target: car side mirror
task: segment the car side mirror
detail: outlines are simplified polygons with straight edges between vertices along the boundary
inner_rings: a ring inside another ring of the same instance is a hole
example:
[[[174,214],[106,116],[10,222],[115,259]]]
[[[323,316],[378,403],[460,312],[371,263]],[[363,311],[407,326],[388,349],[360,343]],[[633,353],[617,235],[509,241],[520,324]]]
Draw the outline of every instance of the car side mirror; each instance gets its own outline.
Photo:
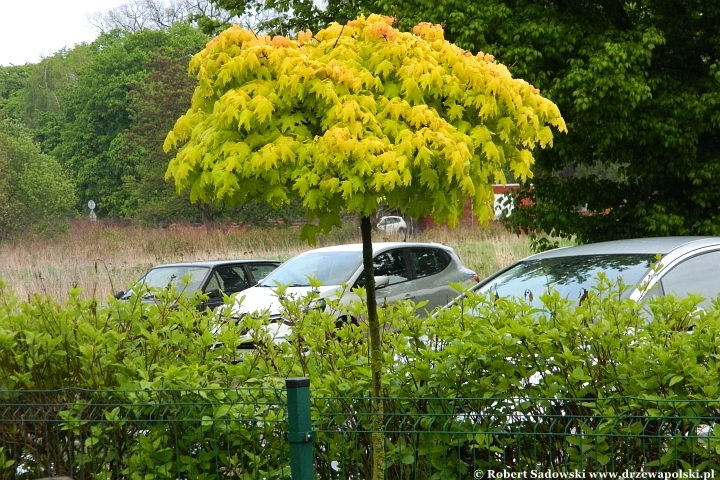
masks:
[[[116,291],[114,295],[115,298],[118,299],[119,299],[125,295],[125,291]]]
[[[376,276],[375,279],[375,286],[376,290],[383,288],[389,285],[390,280],[390,276]]]

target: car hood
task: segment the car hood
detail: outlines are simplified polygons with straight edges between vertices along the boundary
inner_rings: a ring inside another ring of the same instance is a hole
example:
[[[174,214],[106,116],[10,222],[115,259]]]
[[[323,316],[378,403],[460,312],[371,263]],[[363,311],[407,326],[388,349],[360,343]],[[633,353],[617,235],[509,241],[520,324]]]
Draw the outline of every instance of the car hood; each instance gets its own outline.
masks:
[[[238,293],[232,309],[233,316],[258,312],[267,312],[271,316],[280,314],[281,309],[281,305],[276,288],[255,286]],[[341,286],[322,286],[320,287],[289,287],[285,290],[284,295],[298,300],[304,298],[314,290],[318,292],[319,298],[327,298],[336,296],[341,290]]]
[[[263,327],[272,340],[277,343],[283,342],[290,333],[291,325],[276,318],[281,314],[282,306],[278,296],[276,288],[255,286],[240,292],[237,296],[231,312],[232,317],[241,318],[244,314],[267,313],[271,318],[276,317],[271,322]],[[290,287],[285,290],[284,295],[300,300],[308,295],[313,291],[313,287]],[[343,289],[338,286],[323,286],[315,288],[320,298],[335,297]],[[252,343],[252,334],[248,333],[241,336],[241,341]]]

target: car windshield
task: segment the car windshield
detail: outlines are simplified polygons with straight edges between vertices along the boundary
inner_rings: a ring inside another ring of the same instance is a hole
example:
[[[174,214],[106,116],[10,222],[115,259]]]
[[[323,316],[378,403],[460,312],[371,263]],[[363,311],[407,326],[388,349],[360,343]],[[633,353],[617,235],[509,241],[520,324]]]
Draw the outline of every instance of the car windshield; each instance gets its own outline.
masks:
[[[639,283],[648,272],[655,259],[654,255],[640,254],[611,254],[607,255],[596,255],[552,258],[524,261],[478,288],[477,292],[492,292],[504,297],[524,298],[527,302],[536,306],[541,306],[540,296],[552,288],[567,298],[580,300],[585,292],[590,290],[595,284],[599,273],[604,273],[613,284],[621,278],[625,285],[631,286]],[[624,295],[629,295],[632,289],[628,289]]]
[[[193,266],[169,266],[167,267],[158,267],[151,270],[141,279],[133,290],[137,290],[140,286],[147,289],[160,288],[165,289],[174,286],[177,290],[189,294],[193,294],[201,287],[203,279],[208,275],[209,267]]]
[[[314,277],[323,285],[332,286],[340,285],[349,281],[362,263],[362,252],[337,252],[308,252],[297,256],[284,263],[268,275],[258,286],[267,287],[274,287],[278,284],[296,286],[310,286],[309,278]]]

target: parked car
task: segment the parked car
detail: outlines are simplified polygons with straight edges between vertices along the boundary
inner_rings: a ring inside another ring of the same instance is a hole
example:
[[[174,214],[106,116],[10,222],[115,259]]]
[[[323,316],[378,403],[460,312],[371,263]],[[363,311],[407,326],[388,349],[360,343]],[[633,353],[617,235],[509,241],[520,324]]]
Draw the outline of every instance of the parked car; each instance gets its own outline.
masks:
[[[127,292],[121,291],[116,293],[116,298],[127,300],[137,292],[143,292],[145,301],[152,301],[154,297],[153,291],[159,289],[167,289],[174,286],[180,294],[193,295],[199,291],[208,295],[208,301],[200,305],[199,309],[213,309],[223,304],[223,294],[228,295],[234,294],[249,288],[265,277],[279,266],[281,262],[274,260],[219,260],[217,261],[188,262],[160,265],[153,268],[149,271],[131,288]]]
[[[633,300],[642,301],[651,297],[672,294],[683,296],[693,293],[701,294],[704,299],[699,307],[707,308],[720,293],[720,283],[717,273],[720,269],[720,237],[661,237],[611,241],[556,249],[530,256],[486,278],[473,287],[470,291],[491,292],[499,296],[521,298],[534,305],[541,306],[541,294],[552,288],[565,297],[581,301],[594,284],[599,273],[604,273],[612,282],[620,278],[629,288],[624,294]]]
[[[271,333],[276,341],[283,340],[290,327],[283,317],[284,313],[276,288],[281,285],[289,286],[284,294],[300,299],[314,291],[309,279],[314,278],[322,284],[317,290],[320,297],[314,303],[328,309],[328,300],[337,300],[340,306],[348,305],[352,302],[361,300],[353,289],[364,285],[362,244],[348,244],[314,249],[300,254],[285,262],[257,285],[238,295],[229,315],[238,322],[246,315],[269,313],[271,321]],[[374,268],[378,305],[401,300],[427,301],[426,311],[446,304],[458,294],[450,285],[451,282],[470,284],[478,279],[475,272],[465,267],[454,250],[450,247],[435,243],[383,242],[373,244]],[[336,311],[338,317],[347,317],[347,311]],[[345,318],[351,322],[356,319]]]
[[[407,225],[405,221],[402,217],[398,216],[382,216],[377,225],[377,228],[385,233],[403,233],[407,231]]]

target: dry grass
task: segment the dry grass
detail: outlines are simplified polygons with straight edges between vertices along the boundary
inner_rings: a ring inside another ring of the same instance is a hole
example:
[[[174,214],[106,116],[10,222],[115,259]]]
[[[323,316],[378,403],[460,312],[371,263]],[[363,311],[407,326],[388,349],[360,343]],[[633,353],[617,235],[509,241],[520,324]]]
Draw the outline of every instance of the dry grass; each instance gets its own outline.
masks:
[[[60,301],[64,300],[72,287],[81,288],[83,297],[108,298],[115,290],[123,290],[152,266],[167,262],[232,258],[264,258],[284,260],[311,247],[299,240],[299,229],[290,227],[263,229],[208,229],[201,227],[183,226],[167,229],[154,229],[106,225],[101,222],[78,221],[65,236],[51,240],[35,239],[0,247],[0,278],[24,300],[35,294],[46,294]],[[508,233],[499,227],[461,227],[457,229],[439,228],[425,231],[413,236],[407,240],[442,243],[454,247],[465,264],[474,270],[482,277],[530,253],[528,240]],[[333,231],[330,235],[318,237],[318,246],[357,242],[361,241],[358,226],[350,221],[344,228]],[[374,241],[402,239],[375,233]]]

